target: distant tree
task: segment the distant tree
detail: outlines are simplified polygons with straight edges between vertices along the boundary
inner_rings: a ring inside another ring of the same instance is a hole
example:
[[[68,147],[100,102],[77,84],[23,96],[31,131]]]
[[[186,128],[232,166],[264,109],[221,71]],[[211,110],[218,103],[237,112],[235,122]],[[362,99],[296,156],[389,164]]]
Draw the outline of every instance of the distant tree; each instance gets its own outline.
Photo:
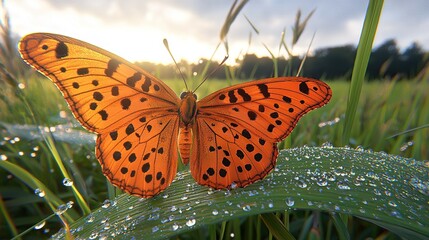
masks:
[[[371,54],[367,71],[367,74],[370,79],[373,79],[387,76],[391,77],[395,76],[398,72],[398,65],[399,53],[399,49],[395,40],[393,39],[389,39],[373,50]]]
[[[423,68],[428,61],[425,58],[425,53],[422,47],[418,43],[414,42],[401,54],[401,55],[399,59],[398,69],[399,67],[399,69],[405,77],[410,78],[417,75]]]
[[[356,50],[353,45],[345,45],[345,46],[325,48],[316,50],[313,56],[309,57],[305,63],[304,68],[305,75],[311,77],[318,78],[322,77],[331,78],[337,78],[342,77],[349,76],[352,68]]]

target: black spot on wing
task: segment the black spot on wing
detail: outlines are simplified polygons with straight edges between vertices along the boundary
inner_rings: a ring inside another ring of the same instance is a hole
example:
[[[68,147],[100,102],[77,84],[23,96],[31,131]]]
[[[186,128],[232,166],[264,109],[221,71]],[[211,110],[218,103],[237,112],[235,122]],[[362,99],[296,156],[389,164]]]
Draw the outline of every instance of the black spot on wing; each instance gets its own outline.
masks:
[[[107,68],[105,70],[105,74],[109,77],[111,77],[112,76],[115,71],[116,73],[116,71],[119,66],[120,62],[118,60],[114,59],[110,59],[107,65]]]
[[[68,48],[66,44],[64,42],[60,41],[57,45],[55,49],[55,55],[57,59],[60,59],[68,56],[69,53]]]
[[[299,86],[299,91],[307,95],[309,94],[309,88],[307,84],[305,83],[307,82],[301,82]]]
[[[268,92],[268,88],[266,84],[259,84],[257,85],[259,89],[261,94],[266,98],[269,98],[270,97],[270,93]]]

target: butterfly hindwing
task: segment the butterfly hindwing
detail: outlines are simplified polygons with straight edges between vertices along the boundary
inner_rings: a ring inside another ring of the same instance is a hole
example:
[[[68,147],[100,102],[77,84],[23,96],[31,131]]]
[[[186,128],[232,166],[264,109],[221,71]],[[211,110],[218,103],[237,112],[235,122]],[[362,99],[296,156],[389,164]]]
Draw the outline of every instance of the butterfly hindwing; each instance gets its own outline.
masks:
[[[194,140],[195,146],[191,156],[191,172],[195,179],[201,184],[210,186],[214,188],[223,188],[228,187],[233,183],[240,187],[245,186],[264,177],[272,170],[275,165],[278,152],[277,143],[286,137],[293,130],[301,116],[313,109],[323,106],[330,100],[332,93],[328,85],[320,81],[306,78],[284,77],[259,80],[237,85],[220,90],[202,99],[198,104]],[[200,143],[211,143],[206,146]]]
[[[140,119],[135,119],[126,125],[107,133],[99,134],[97,141],[96,155],[102,167],[103,174],[115,185],[129,193],[129,194],[146,197],[151,197],[168,187],[173,180],[176,174],[178,154],[177,149],[177,138],[171,136],[177,136],[178,132],[178,119],[177,114],[163,115],[148,115],[144,117],[144,122]]]

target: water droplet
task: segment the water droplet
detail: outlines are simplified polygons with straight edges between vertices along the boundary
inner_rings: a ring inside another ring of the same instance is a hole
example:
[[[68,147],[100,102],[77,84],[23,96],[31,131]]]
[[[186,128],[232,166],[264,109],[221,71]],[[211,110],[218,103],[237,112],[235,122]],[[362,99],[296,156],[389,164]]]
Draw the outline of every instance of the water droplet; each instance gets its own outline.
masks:
[[[36,189],[34,190],[36,191],[34,191],[36,195],[40,197],[44,197],[45,196],[45,192],[42,190],[38,188]]]
[[[337,187],[342,190],[349,190],[351,189],[347,182],[345,181],[340,181],[337,183]]]
[[[68,178],[64,178],[63,181],[63,185],[69,187],[73,185],[73,181],[72,180]]]
[[[170,211],[173,212],[177,210],[177,208],[174,204],[172,207],[171,205]]]
[[[415,188],[421,193],[427,196],[429,195],[429,181],[423,181],[416,177],[412,177],[409,181],[410,185]]]
[[[159,227],[158,226],[154,226],[152,229],[153,234],[154,233],[158,231],[159,229]]]
[[[251,207],[250,206],[246,204],[247,205],[242,206],[242,210],[246,212],[250,211],[251,209]]]
[[[175,222],[172,226],[172,230],[175,231],[179,228],[179,224],[178,226]]]
[[[61,215],[68,210],[68,208],[66,204],[61,204],[63,205],[59,205],[57,208],[55,213],[58,215]]]
[[[295,203],[293,198],[291,197],[287,197],[285,201],[287,206],[290,207],[294,206],[294,202]]]
[[[89,237],[89,239],[92,239],[90,240],[95,239],[98,237],[98,233],[96,232],[92,232]]]
[[[397,204],[393,201],[392,200],[388,202],[389,205],[393,207],[397,207]]]
[[[94,214],[89,214],[87,217],[86,222],[88,223],[92,223],[95,219],[96,218],[92,215]]]
[[[3,154],[0,155],[0,160],[4,161],[7,160],[7,156]]]
[[[66,207],[69,209],[71,209],[73,206],[74,202],[73,201],[69,201],[66,203]]]
[[[108,199],[106,199],[103,203],[101,207],[103,208],[107,208],[111,206],[111,201]]]
[[[187,226],[190,227],[194,226],[196,223],[196,219],[195,218],[191,218],[187,220],[186,223]]]
[[[298,187],[302,188],[306,188],[307,187],[307,183],[303,180],[301,178],[298,182]]]
[[[329,185],[328,184],[327,180],[322,178],[323,179],[319,179],[317,182],[317,185],[319,186],[323,186],[322,187]]]
[[[218,210],[214,209],[212,212],[212,214],[216,216],[216,214],[217,216],[219,212],[218,211]]]
[[[34,229],[38,230],[44,227],[46,223],[46,221],[42,221],[44,222],[41,222],[34,226]]]
[[[237,183],[233,182],[232,182],[230,186],[231,189],[236,189],[238,187]]]

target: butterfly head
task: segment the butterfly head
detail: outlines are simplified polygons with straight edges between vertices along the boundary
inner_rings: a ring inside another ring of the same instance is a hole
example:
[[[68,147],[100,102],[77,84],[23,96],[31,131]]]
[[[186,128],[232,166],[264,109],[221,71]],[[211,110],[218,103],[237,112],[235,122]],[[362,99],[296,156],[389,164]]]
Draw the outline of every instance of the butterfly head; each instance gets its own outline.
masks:
[[[179,112],[180,117],[182,122],[187,126],[193,123],[197,110],[197,106],[196,101],[197,103],[197,98],[196,94],[191,91],[185,91],[187,92],[182,92],[180,98],[181,98]]]
[[[190,96],[188,95],[194,95],[192,96],[196,101],[197,99],[197,95],[194,93],[190,91],[185,91],[180,94],[180,99],[183,100],[185,98],[189,98]]]

